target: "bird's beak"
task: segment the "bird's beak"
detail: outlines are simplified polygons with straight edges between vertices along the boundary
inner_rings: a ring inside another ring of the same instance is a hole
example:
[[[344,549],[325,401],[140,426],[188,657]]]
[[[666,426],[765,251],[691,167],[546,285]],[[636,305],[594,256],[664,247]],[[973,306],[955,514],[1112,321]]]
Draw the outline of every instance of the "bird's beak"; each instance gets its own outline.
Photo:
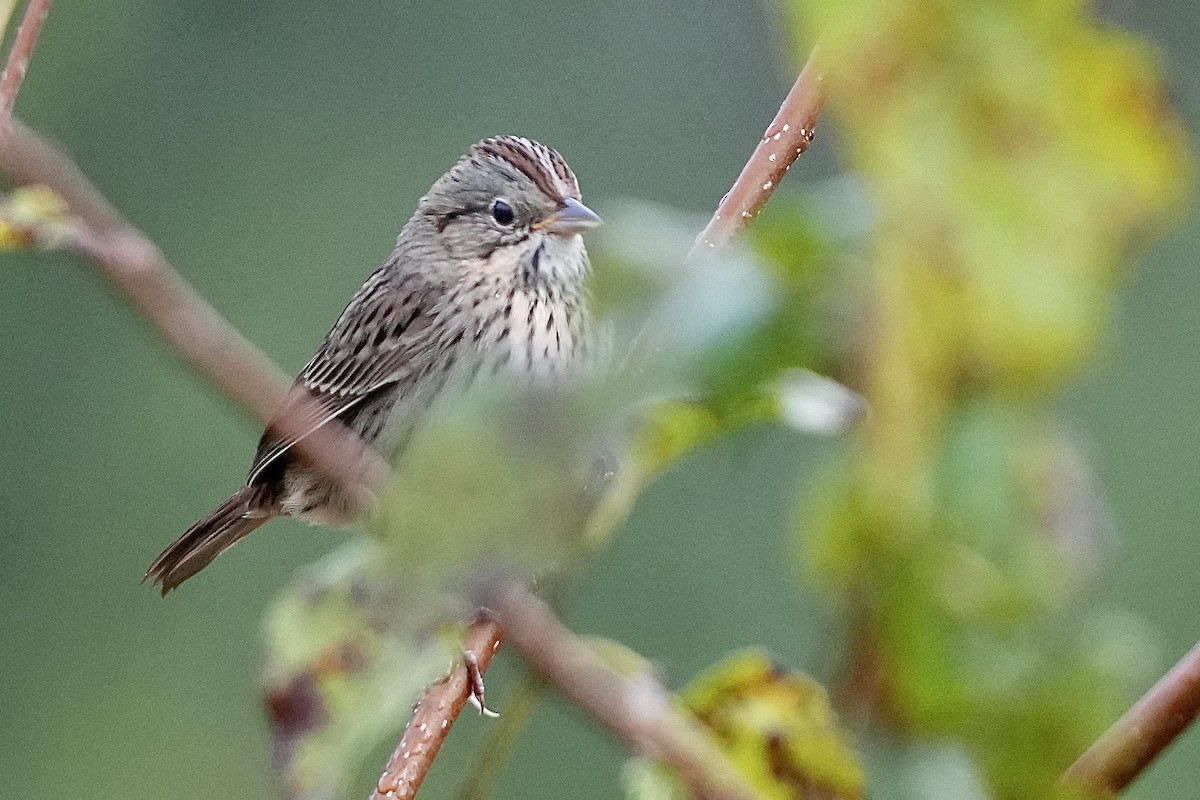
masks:
[[[567,198],[562,208],[547,218],[539,225],[534,226],[556,235],[568,237],[596,227],[602,224],[601,218],[586,206],[577,200]]]

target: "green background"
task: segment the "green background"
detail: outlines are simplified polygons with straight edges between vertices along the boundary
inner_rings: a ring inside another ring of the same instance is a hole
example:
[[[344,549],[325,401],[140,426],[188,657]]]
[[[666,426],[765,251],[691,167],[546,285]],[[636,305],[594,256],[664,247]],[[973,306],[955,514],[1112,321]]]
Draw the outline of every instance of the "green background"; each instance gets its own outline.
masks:
[[[103,2],[56,5],[17,106],[26,121],[60,140],[108,195],[239,328],[291,371],[303,363],[363,276],[382,259],[419,195],[473,140],[504,131],[531,136],[561,149],[579,176],[586,198],[597,210],[631,196],[707,213],[732,181],[791,80],[794,67],[768,5],[675,2],[427,4],[218,4],[200,0]],[[0,280],[3,380],[0,384],[0,730],[0,797],[260,798],[271,794],[269,742],[258,693],[259,629],[264,610],[295,569],[331,549],[345,535],[278,521],[165,602],[137,581],[160,548],[234,488],[244,473],[258,429],[174,359],[87,263],[62,254],[5,258]],[[583,575],[569,606],[573,628],[617,638],[655,660],[677,685],[736,646],[763,644],[794,665],[819,673],[831,660],[826,612],[797,586],[789,498],[840,444],[759,426],[695,455],[645,494],[624,534]],[[1093,600],[1152,620],[1158,637],[1144,653],[1146,678],[1163,670],[1198,638],[1200,435],[1200,274],[1194,263],[1200,220],[1195,214],[1144,259],[1123,297],[1101,357],[1060,402],[1061,415],[1085,443],[1116,522],[1105,576]],[[538,713],[500,787],[502,797],[616,797],[621,750],[556,700]],[[1200,120],[1200,10],[1191,2],[1114,2],[1096,13],[1142,32],[1163,51],[1171,95],[1194,129]],[[1200,768],[1200,735],[1189,734],[1127,795],[1134,798],[1191,798]],[[430,783],[430,798],[450,790],[488,723],[465,717]],[[837,133],[827,126],[782,190],[836,174]],[[955,797],[913,780],[879,796]],[[361,784],[364,798],[386,755],[386,744],[366,759]],[[501,697],[513,672],[509,663],[488,687]]]

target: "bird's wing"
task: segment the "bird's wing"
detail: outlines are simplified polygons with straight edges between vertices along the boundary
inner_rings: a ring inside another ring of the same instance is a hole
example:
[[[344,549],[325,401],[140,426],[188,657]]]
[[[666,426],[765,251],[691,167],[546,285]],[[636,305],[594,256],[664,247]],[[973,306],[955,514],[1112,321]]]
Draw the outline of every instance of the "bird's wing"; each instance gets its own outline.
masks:
[[[298,442],[332,420],[345,415],[373,393],[402,379],[414,366],[415,356],[425,350],[435,292],[433,288],[392,284],[382,268],[371,276],[351,301],[314,356],[303,369],[261,439],[246,483],[253,484],[263,471]],[[284,434],[278,421],[286,418],[288,423]]]

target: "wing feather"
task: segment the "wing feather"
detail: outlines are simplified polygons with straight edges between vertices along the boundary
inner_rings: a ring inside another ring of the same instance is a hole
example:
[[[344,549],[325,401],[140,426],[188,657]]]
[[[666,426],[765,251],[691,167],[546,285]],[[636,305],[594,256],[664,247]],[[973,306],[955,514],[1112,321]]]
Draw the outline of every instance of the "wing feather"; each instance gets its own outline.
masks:
[[[420,286],[415,278],[397,281],[386,265],[370,276],[351,301],[312,358],[303,369],[262,437],[247,480],[250,485],[261,477],[265,470],[305,437],[334,419],[345,416],[373,393],[404,378],[416,356],[425,348],[429,333],[432,307],[438,293],[433,286]],[[278,421],[288,417],[287,434],[282,433]]]

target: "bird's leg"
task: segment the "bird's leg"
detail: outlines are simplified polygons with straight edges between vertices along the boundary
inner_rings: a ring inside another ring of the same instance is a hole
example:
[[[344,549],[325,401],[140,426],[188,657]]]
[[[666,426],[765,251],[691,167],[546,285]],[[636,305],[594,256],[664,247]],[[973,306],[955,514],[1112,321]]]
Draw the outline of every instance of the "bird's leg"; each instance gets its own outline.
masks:
[[[469,700],[482,716],[493,718],[498,717],[498,713],[488,708],[485,703],[485,687],[482,673],[479,668],[477,657],[472,651],[464,649],[463,654],[470,690]]]
[[[485,686],[477,655],[468,647],[464,646],[462,652],[470,693],[468,699],[482,716],[493,718],[498,717],[498,713],[488,708],[485,701]],[[481,608],[477,620],[488,620],[493,617],[486,608]]]

